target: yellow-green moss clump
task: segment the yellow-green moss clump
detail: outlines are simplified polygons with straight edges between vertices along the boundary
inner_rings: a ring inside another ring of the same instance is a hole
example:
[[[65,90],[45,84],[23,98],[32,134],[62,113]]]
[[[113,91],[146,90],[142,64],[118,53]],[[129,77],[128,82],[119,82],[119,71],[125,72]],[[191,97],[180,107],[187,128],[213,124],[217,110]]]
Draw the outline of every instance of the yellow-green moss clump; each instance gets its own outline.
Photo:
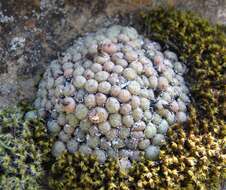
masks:
[[[154,162],[145,160],[135,163],[127,174],[120,171],[117,165],[117,161],[107,161],[102,167],[93,157],[85,157],[78,155],[63,155],[56,160],[51,169],[50,186],[56,189],[144,189],[162,189],[182,190],[208,189],[213,190],[219,188],[220,181],[225,175],[225,146],[224,142],[225,130],[225,122],[223,118],[225,115],[225,104],[224,100],[225,94],[224,78],[223,73],[226,62],[226,38],[224,33],[216,26],[212,26],[206,21],[189,13],[185,13],[173,10],[167,10],[160,9],[146,13],[142,13],[142,20],[144,20],[144,29],[148,37],[162,43],[163,47],[169,48],[179,53],[180,59],[187,63],[189,70],[188,74],[185,76],[190,85],[193,101],[190,107],[190,118],[182,127],[178,124],[172,127],[168,132],[168,144],[163,147],[161,151],[160,159]]]
[[[5,190],[36,190],[40,189],[39,182],[44,175],[44,171],[42,168],[42,164],[46,159],[49,152],[48,145],[49,140],[45,137],[46,133],[44,124],[41,120],[36,118],[32,112],[28,112],[25,120],[25,111],[17,107],[13,107],[15,108],[0,111],[0,185],[0,189]],[[41,151],[40,148],[44,150],[46,151]]]

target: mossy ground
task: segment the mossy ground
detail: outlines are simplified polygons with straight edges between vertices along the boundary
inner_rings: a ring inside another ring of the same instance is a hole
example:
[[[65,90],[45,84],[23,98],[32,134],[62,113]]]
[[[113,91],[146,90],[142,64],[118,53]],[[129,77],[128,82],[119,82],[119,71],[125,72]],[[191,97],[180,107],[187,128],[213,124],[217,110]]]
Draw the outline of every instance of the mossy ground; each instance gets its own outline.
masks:
[[[10,153],[10,157],[14,156],[9,162],[0,162],[0,168],[6,163],[9,165],[15,159],[14,155],[19,155],[18,160],[21,160],[21,168],[30,168],[34,167],[38,175],[30,181],[26,181],[27,185],[35,184],[39,189],[38,179],[43,176],[43,170],[48,170],[49,186],[54,189],[121,189],[125,190],[136,189],[186,190],[207,189],[213,190],[219,188],[220,181],[226,177],[225,166],[226,155],[225,154],[225,137],[226,129],[224,117],[225,117],[225,95],[224,72],[226,64],[226,37],[224,32],[217,26],[212,26],[206,21],[192,14],[173,10],[158,9],[154,11],[142,13],[141,17],[143,21],[143,30],[149,38],[160,42],[164,48],[168,48],[178,52],[180,59],[187,64],[189,71],[185,77],[189,84],[192,97],[192,102],[189,110],[190,116],[187,122],[183,125],[175,124],[168,132],[168,143],[162,148],[159,160],[154,162],[143,159],[139,162],[133,164],[132,168],[127,173],[120,170],[116,160],[108,160],[104,165],[100,165],[94,157],[85,157],[78,154],[72,155],[66,154],[55,160],[49,160],[51,141],[46,134],[46,130],[42,121],[38,119],[28,122],[24,120],[24,117],[14,120],[4,118],[11,118],[16,115],[17,111],[1,114],[0,121],[0,125],[9,129],[6,133],[12,136],[12,132],[19,123],[20,135],[10,141],[16,145],[25,144],[24,148],[29,144],[30,148],[25,151],[32,156],[32,161],[28,163],[22,159],[24,154],[19,148],[14,152]],[[17,180],[19,186],[22,178],[31,179],[31,174],[12,166],[13,170],[10,174],[9,171],[3,168],[4,172],[0,174],[0,181],[3,185],[6,180],[11,179]],[[4,157],[9,154],[7,148],[1,148]],[[23,114],[25,110],[19,110]],[[6,147],[12,143],[6,144]]]
[[[48,137],[44,122],[40,119],[36,118],[27,120],[25,118],[25,110],[28,111],[29,109],[27,106],[24,110],[24,107],[19,106],[13,108],[0,111],[0,185],[0,190],[37,190],[42,188],[40,182],[45,175],[44,170],[42,166],[46,161],[50,152],[50,141]]]

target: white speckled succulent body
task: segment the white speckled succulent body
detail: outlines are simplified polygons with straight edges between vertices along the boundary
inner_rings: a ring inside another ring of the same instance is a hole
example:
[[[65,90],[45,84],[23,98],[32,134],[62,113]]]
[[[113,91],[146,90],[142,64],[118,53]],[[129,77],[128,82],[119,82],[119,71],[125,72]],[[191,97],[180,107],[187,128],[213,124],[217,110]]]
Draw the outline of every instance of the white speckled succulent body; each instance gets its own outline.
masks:
[[[100,162],[104,162],[107,157],[116,157],[120,159],[128,165],[131,160],[138,159],[141,154],[145,154],[147,158],[154,160],[158,157],[160,146],[165,143],[165,135],[169,127],[176,122],[184,122],[187,118],[186,107],[189,102],[188,91],[182,76],[186,69],[185,65],[179,61],[175,53],[168,51],[161,52],[161,48],[159,44],[144,38],[138,34],[134,28],[116,25],[106,28],[100,30],[95,33],[90,33],[75,41],[73,45],[57,60],[52,61],[43,78],[40,84],[35,105],[41,115],[47,119],[47,124],[50,135],[56,136],[57,140],[53,146],[52,153],[55,157],[66,151],[72,153],[79,151],[85,154],[95,154]]]

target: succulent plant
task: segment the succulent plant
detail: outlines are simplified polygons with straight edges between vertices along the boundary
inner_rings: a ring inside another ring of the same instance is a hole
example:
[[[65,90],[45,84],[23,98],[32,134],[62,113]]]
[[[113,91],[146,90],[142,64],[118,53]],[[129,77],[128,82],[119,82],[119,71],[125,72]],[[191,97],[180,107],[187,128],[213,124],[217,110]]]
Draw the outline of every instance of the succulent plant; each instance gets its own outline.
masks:
[[[225,135],[224,106],[224,93],[225,89],[224,84],[223,69],[226,62],[225,52],[226,40],[225,34],[218,27],[212,26],[206,21],[201,18],[189,13],[171,10],[158,9],[154,11],[142,13],[142,21],[147,32],[147,36],[162,44],[163,49],[170,47],[179,54],[179,59],[177,60],[174,54],[167,52],[165,55],[176,61],[181,60],[186,64],[188,71],[185,78],[189,85],[192,98],[192,104],[187,108],[189,116],[185,123],[177,123],[170,127],[167,132],[166,144],[161,147],[159,160],[154,161],[141,157],[139,162],[130,163],[125,157],[117,163],[116,161],[106,160],[104,164],[99,163],[93,156],[84,156],[77,154],[64,154],[58,157],[52,167],[50,179],[50,185],[56,189],[68,188],[85,189],[155,189],[159,190],[166,189],[185,190],[192,189],[215,190],[219,189],[220,180],[226,176],[225,171],[225,144],[224,139]],[[161,112],[154,115],[154,120],[148,126],[152,127],[145,132],[151,136],[159,131],[164,132],[166,125],[158,120],[162,113]],[[140,107],[141,101],[135,96],[131,98],[131,108],[135,108]],[[176,112],[179,108],[184,110],[184,104],[172,102],[169,108]],[[170,126],[170,121],[173,121],[175,117],[171,112],[166,112],[167,120]],[[120,128],[120,135],[122,138],[127,136],[127,128]],[[158,79],[153,77],[151,88],[158,88]],[[128,36],[120,33],[120,39],[129,42]],[[163,91],[162,96],[162,100],[167,100],[171,97]],[[152,147],[145,150],[153,149],[152,154],[148,153],[149,157],[154,157],[155,148],[151,145]],[[176,63],[178,72],[184,71],[183,67]],[[125,150],[120,153],[122,155],[129,155],[131,151]],[[118,96],[117,87],[111,95]],[[171,79],[170,70],[164,77]],[[88,76],[94,77],[94,73],[88,70]],[[103,138],[101,145],[109,146]],[[119,164],[121,168],[127,168],[125,173],[119,169]],[[142,148],[148,141],[138,144]],[[159,48],[159,44],[154,43],[155,48]],[[151,73],[154,71],[150,69],[145,73]],[[161,108],[162,101],[156,105]],[[95,50],[94,46],[90,46],[90,50]],[[133,78],[135,73],[127,75]],[[181,95],[184,102],[186,102],[186,98]],[[173,64],[166,61],[165,64],[170,65]],[[111,154],[114,155],[114,150],[110,150]],[[101,59],[97,58],[101,60],[107,59],[107,56]],[[150,51],[149,58],[153,55]],[[174,90],[169,93],[174,94]],[[119,52],[118,57],[122,56]],[[111,80],[114,81],[114,75]]]
[[[165,143],[165,135],[169,127],[176,122],[185,122],[187,118],[187,111],[186,107],[190,100],[188,91],[182,75],[186,72],[186,67],[183,63],[179,62],[176,54],[168,50],[162,51],[160,46],[157,42],[151,41],[139,35],[135,29],[131,27],[125,27],[118,25],[114,25],[110,27],[101,29],[95,33],[90,33],[79,39],[70,47],[66,51],[59,59],[52,62],[44,75],[44,77],[39,86],[35,106],[48,122],[48,128],[50,135],[56,136],[57,140],[53,146],[52,153],[56,157],[65,152],[74,153],[79,151],[85,154],[91,154],[96,155],[101,162],[105,161],[111,154],[111,148],[115,153],[116,157],[120,158],[120,151],[131,151],[130,157],[126,158],[128,162],[139,158],[139,154],[146,153],[147,158],[156,158],[159,153],[159,147]],[[124,128],[128,130],[128,135],[119,135],[120,130]],[[99,145],[101,141],[106,141],[110,146],[103,148]],[[151,121],[157,125],[152,130],[149,125]],[[170,98],[163,100],[162,93],[165,93]],[[81,133],[83,133],[84,138],[78,138]],[[161,122],[161,127],[157,129]],[[54,117],[51,115],[54,111]],[[76,119],[76,123],[72,122]],[[179,106],[179,103],[184,106]]]

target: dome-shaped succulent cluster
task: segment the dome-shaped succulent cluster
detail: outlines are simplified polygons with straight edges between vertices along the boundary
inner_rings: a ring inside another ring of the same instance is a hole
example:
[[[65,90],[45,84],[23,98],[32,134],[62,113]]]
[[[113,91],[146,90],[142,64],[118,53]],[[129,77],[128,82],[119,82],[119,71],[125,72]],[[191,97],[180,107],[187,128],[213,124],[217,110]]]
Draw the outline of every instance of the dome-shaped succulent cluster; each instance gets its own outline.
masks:
[[[66,151],[73,153],[79,151],[85,154],[95,154],[100,162],[104,162],[108,156],[113,157],[122,158],[122,162],[126,165],[130,165],[129,160],[138,159],[141,154],[145,154],[147,158],[153,160],[157,158],[159,153],[159,147],[165,143],[165,135],[170,125],[179,122],[184,122],[187,118],[186,107],[189,102],[188,89],[182,76],[186,70],[186,66],[183,63],[179,62],[176,54],[167,50],[161,53],[161,48],[159,44],[140,36],[134,28],[115,25],[108,28],[101,29],[95,33],[90,33],[79,39],[61,56],[56,60],[52,61],[43,78],[40,84],[35,103],[35,107],[39,110],[39,114],[47,119],[47,126],[50,134],[57,137],[57,141],[53,144],[52,153],[55,157]]]

